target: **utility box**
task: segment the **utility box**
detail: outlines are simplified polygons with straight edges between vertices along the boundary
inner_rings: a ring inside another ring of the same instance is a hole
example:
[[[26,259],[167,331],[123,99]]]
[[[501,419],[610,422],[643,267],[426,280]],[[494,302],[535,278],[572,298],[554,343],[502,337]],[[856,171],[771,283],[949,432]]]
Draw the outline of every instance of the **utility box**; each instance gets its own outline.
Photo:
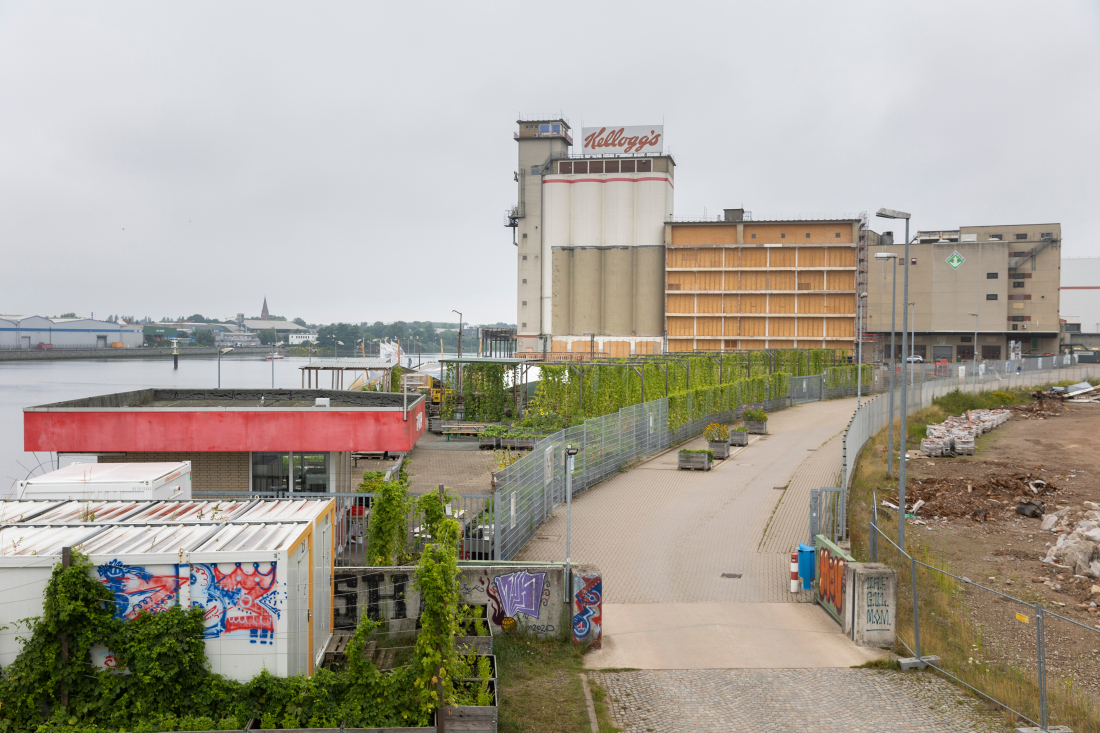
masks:
[[[852,563],[848,565],[847,586],[848,610],[844,619],[844,633],[858,645],[885,648],[891,647],[895,644],[897,608],[897,571],[881,563]]]
[[[18,495],[19,499],[96,500],[103,501],[141,499],[174,500],[191,500],[191,465],[190,461],[177,462],[145,463],[74,464],[18,483]]]
[[[809,590],[813,588],[813,584],[815,573],[815,548],[807,545],[803,543],[799,543],[798,550],[798,574],[802,581],[802,590]]]

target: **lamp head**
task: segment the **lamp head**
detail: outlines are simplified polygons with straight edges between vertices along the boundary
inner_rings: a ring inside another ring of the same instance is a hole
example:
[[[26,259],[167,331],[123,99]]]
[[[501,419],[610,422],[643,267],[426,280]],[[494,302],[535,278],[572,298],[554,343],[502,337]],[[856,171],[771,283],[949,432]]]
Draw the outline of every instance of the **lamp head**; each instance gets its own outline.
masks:
[[[891,253],[883,252],[881,253],[875,253],[874,257],[878,260],[882,260],[895,259],[898,257],[897,253]]]
[[[892,219],[910,219],[911,215],[909,213],[885,208],[880,208],[876,213],[877,217]]]
[[[979,315],[976,313],[967,313],[968,317],[969,316],[977,317]]]
[[[859,294],[859,298],[862,299],[864,299],[868,297],[868,293],[867,292],[863,292]]]
[[[571,445],[566,446],[566,454],[569,456],[574,456],[580,451]]]

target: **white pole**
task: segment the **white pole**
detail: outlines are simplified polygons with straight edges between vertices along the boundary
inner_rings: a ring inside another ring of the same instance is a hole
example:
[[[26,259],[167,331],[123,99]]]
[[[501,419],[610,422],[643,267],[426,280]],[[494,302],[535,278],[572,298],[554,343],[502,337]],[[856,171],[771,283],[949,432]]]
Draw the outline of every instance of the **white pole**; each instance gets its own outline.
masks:
[[[857,349],[857,409],[861,406],[861,401],[862,349],[862,294],[857,293],[857,336],[858,340]]]

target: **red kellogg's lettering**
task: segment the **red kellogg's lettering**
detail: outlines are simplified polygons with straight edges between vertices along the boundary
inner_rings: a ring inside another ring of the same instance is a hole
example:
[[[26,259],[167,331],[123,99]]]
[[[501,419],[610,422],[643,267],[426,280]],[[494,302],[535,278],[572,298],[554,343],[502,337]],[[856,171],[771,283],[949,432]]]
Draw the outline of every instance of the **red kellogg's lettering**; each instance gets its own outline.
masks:
[[[602,127],[596,132],[591,133],[584,137],[583,150],[593,152],[606,148],[618,149],[624,153],[641,152],[648,148],[656,147],[662,136],[651,129],[649,136],[625,136],[625,128],[620,128],[609,131],[606,127]]]

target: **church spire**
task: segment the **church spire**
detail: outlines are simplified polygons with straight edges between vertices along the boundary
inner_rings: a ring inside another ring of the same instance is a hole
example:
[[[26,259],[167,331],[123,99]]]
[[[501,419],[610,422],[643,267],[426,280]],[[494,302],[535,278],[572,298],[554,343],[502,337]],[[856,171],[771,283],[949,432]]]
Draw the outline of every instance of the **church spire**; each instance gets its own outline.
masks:
[[[263,305],[261,312],[261,320],[270,320],[270,316],[266,299],[265,295]]]

